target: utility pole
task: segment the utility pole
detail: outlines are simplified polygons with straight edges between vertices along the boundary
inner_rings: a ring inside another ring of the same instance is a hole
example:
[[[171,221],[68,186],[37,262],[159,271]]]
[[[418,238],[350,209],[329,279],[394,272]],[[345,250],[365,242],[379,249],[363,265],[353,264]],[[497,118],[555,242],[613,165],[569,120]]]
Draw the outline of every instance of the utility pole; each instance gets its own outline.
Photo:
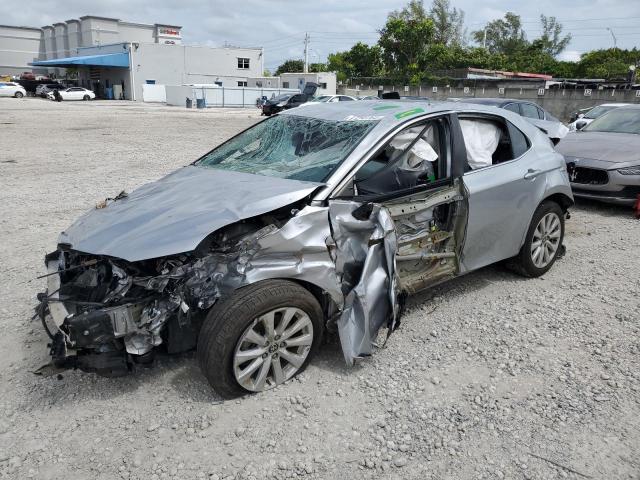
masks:
[[[613,31],[610,27],[607,27],[607,30],[610,32],[614,42],[614,49],[617,49],[617,39]]]
[[[304,47],[304,73],[308,73],[309,66],[308,65],[308,52],[309,38],[309,34],[305,32]]]
[[[487,29],[486,25],[484,29],[483,42],[483,49],[486,49],[487,30]]]

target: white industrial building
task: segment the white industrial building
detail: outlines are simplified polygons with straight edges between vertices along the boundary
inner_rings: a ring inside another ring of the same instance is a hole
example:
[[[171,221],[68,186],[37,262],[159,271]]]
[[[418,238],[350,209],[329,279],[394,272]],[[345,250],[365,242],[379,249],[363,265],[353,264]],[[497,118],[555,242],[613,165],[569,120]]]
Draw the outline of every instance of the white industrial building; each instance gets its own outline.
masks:
[[[264,56],[261,48],[243,48],[231,47],[217,48],[183,45],[181,27],[173,25],[132,23],[110,18],[91,16],[86,16],[40,28],[0,26],[0,74],[16,75],[26,71],[62,76],[67,68],[77,69],[79,85],[94,90],[98,96],[142,100],[144,85],[211,84],[228,87],[245,87],[249,78],[259,77],[264,70]]]

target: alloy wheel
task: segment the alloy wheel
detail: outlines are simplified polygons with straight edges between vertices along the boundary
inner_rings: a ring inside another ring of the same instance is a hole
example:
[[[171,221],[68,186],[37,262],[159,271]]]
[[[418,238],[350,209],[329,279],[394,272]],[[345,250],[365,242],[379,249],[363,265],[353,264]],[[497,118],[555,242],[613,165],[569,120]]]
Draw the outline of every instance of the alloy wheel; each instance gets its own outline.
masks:
[[[552,262],[560,245],[561,233],[561,221],[556,212],[550,212],[543,216],[540,220],[534,231],[531,246],[531,258],[534,265],[538,268],[544,268]]]
[[[247,390],[256,392],[266,390],[285,382],[296,374],[303,366],[312,346],[314,333],[311,319],[303,310],[293,307],[284,307],[272,310],[254,320],[244,332],[238,341],[234,352],[233,365],[234,375],[238,383]]]

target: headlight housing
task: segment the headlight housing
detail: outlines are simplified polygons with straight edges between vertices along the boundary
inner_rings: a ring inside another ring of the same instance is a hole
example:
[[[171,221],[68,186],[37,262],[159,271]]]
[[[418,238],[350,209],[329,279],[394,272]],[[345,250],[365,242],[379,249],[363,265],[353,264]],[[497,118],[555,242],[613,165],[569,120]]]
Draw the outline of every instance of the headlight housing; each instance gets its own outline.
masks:
[[[625,175],[640,175],[640,165],[636,166],[634,166],[622,168],[617,170],[620,174]]]

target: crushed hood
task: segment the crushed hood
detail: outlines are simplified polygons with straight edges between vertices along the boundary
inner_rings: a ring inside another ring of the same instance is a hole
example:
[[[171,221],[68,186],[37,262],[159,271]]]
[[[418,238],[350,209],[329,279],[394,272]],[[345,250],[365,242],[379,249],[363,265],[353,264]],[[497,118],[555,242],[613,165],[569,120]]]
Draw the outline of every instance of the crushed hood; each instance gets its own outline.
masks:
[[[166,256],[194,250],[207,235],[227,225],[286,206],[302,199],[312,193],[320,184],[201,167],[187,166],[176,171],[159,180],[140,187],[126,197],[111,203],[106,208],[90,210],[59,236],[59,243],[69,244],[73,250],[99,255],[106,255],[130,261],[136,261]]]
[[[640,135],[620,133],[597,132],[579,131],[570,133],[556,146],[556,150],[566,156],[588,159],[598,160],[610,163],[611,168],[621,168],[628,165],[637,165],[640,161]]]

